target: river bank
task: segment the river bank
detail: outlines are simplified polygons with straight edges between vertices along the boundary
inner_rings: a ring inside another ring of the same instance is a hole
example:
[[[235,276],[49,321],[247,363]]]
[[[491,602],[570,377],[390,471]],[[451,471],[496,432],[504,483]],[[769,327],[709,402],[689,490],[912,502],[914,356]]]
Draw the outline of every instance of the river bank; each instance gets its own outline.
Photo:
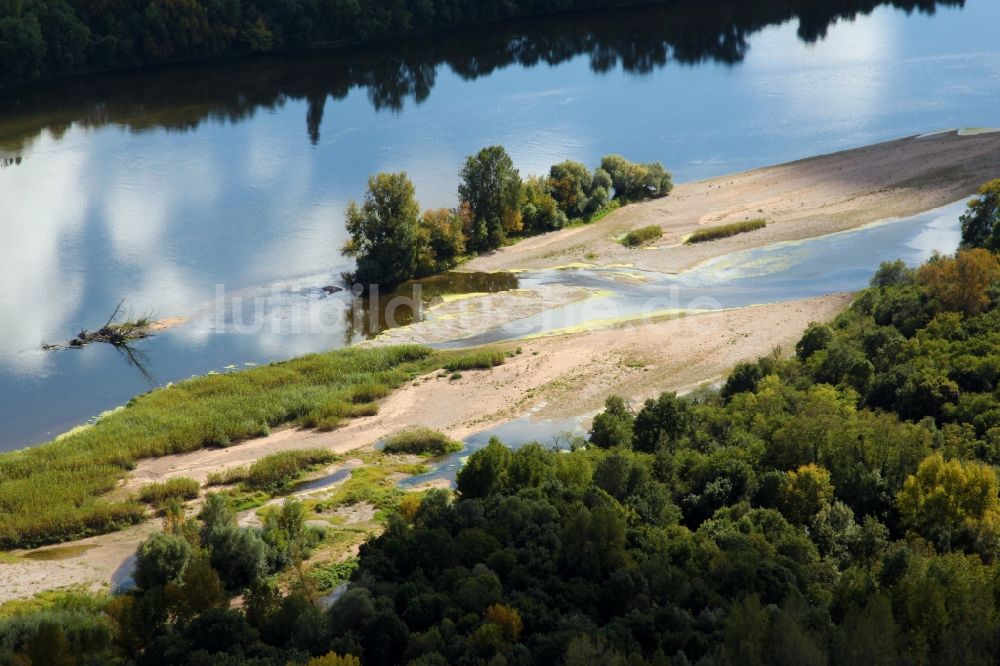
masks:
[[[485,268],[480,262],[516,268],[521,260],[546,267],[578,265],[577,250],[606,268],[602,276],[584,276],[585,284],[572,284],[571,272],[554,270],[524,280],[532,289],[449,297],[432,307],[434,318],[396,330],[368,345],[412,341],[447,347],[498,342],[493,346],[511,354],[506,363],[491,370],[449,374],[431,363],[380,401],[378,415],[358,417],[329,432],[289,427],[224,448],[201,448],[185,453],[143,459],[114,492],[127,493],[147,483],[183,476],[205,483],[209,474],[248,464],[275,452],[317,447],[340,454],[368,448],[382,438],[415,424],[437,428],[457,440],[526,415],[554,420],[596,411],[609,394],[640,400],[664,390],[682,390],[718,380],[738,361],[753,359],[781,347],[787,352],[810,321],[830,320],[851,302],[849,293],[806,298],[785,290],[771,293],[754,281],[753,272],[725,277],[715,296],[737,289],[750,290],[735,302],[716,301],[713,311],[701,312],[689,302],[658,309],[646,316],[599,317],[555,318],[565,326],[549,325],[504,337],[489,337],[506,325],[565,308],[588,307],[610,300],[622,305],[670,291],[659,279],[715,256],[782,241],[823,235],[956,200],[975,187],[1000,164],[1000,134],[963,135],[948,133],[894,142],[678,187],[670,197],[628,207],[596,223],[535,238],[471,262],[468,268]],[[106,584],[108,571],[117,571],[147,532],[148,522],[138,528],[72,542],[87,549],[59,551],[67,557],[39,560],[17,551],[0,569],[0,583],[14,595],[73,584]],[[712,243],[686,247],[681,241],[691,229],[729,222],[767,206],[772,216],[766,229]],[[621,231],[653,220],[664,220],[667,241],[652,249],[626,250],[614,240]],[[690,274],[684,279],[707,279],[708,286],[731,269],[718,266],[703,277]],[[895,253],[892,244],[859,236],[854,241]],[[739,254],[732,259],[758,267],[762,258]],[[804,295],[837,291],[833,278],[823,289]],[[489,314],[499,317],[484,330],[483,317]],[[783,278],[801,284],[794,271]],[[54,582],[48,587],[37,587],[46,578]],[[835,203],[821,205],[823,196]]]
[[[640,269],[663,272],[680,272],[713,257],[784,241],[800,240],[855,228],[881,220],[910,216],[972,195],[982,183],[1000,174],[1000,132],[952,131],[906,138],[706,180],[677,185],[669,196],[620,208],[595,224],[570,228],[537,236],[469,261],[460,269],[470,271],[522,270],[581,263],[594,266],[627,265]],[[698,229],[761,217],[768,222],[764,229],[708,243],[684,245],[685,237]],[[632,229],[654,224],[662,227],[665,236],[652,247],[625,248],[617,239]]]
[[[127,483],[130,487],[180,476],[206,481],[208,474],[243,465],[282,450],[321,447],[342,454],[372,446],[378,440],[415,423],[437,428],[459,439],[527,414],[540,418],[558,418],[597,410],[609,394],[620,394],[639,400],[664,390],[680,390],[719,379],[735,363],[765,354],[778,346],[788,351],[810,321],[831,319],[851,301],[848,293],[819,298],[701,314],[505,344],[504,348],[521,351],[493,370],[465,372],[458,380],[438,372],[421,376],[382,399],[378,415],[360,418],[332,432],[288,428],[226,448],[203,449],[191,453],[140,460]],[[15,551],[0,562],[0,602],[29,597],[46,590],[78,585],[94,589],[106,588],[143,539],[157,528],[154,520],[129,529],[39,550],[63,554],[58,559],[36,559],[38,551]]]

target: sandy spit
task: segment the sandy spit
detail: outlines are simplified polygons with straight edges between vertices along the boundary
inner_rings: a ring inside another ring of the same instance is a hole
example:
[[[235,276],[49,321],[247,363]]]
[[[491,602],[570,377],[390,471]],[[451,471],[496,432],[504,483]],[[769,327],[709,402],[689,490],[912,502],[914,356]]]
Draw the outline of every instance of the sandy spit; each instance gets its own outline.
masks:
[[[917,214],[971,196],[984,181],[1000,176],[1000,133],[949,132],[902,139],[784,164],[677,186],[667,198],[626,206],[596,223],[534,237],[469,262],[462,270],[485,271],[543,268],[580,262],[602,266],[626,264],[645,269],[667,272],[683,271],[710,257],[782,241],[797,240],[850,229],[880,220]],[[718,241],[685,246],[682,239],[699,228],[762,217],[768,220],[767,228]],[[630,229],[653,224],[661,225],[665,235],[654,249],[628,249],[615,240]]]

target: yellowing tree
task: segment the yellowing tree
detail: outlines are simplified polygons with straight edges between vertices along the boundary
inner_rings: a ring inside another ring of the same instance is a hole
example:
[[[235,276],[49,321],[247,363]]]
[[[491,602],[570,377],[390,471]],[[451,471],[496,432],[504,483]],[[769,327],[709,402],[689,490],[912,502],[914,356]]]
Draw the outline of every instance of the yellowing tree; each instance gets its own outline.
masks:
[[[319,657],[314,657],[307,662],[306,666],[361,666],[361,662],[358,657],[351,655],[341,656],[334,652],[331,652]]]
[[[518,610],[510,606],[502,604],[494,604],[487,608],[485,618],[487,622],[495,624],[500,627],[503,636],[505,640],[511,643],[515,643],[519,640],[523,627],[523,622]]]
[[[782,503],[786,517],[790,520],[801,524],[806,523],[819,512],[821,508],[832,500],[834,491],[829,470],[814,464],[807,464],[787,473],[787,478],[781,489]]]
[[[929,262],[920,268],[918,272],[919,280],[926,285],[933,297],[937,298],[946,309],[961,312],[969,316],[980,314],[990,302],[986,290],[992,283],[1000,278],[1000,259],[989,251],[982,249],[958,251],[954,258],[938,258]]]
[[[915,474],[908,477],[897,497],[897,504],[903,524],[910,532],[933,543],[941,550],[949,551],[957,547],[979,553],[989,560],[993,558],[997,550],[1000,533],[1000,502],[997,477],[991,466],[973,461],[946,460],[938,453],[923,460]]]

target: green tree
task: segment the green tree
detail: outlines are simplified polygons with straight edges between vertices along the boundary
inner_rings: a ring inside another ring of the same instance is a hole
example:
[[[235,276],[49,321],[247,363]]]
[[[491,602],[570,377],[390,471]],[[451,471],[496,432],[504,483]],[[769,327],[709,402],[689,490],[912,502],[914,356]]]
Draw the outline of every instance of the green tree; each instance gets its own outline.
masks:
[[[134,577],[136,584],[144,590],[164,586],[181,576],[192,556],[192,549],[189,543],[181,537],[158,532],[140,544],[136,554],[136,567]]]
[[[809,324],[801,339],[796,344],[796,354],[799,360],[805,361],[817,352],[822,350],[829,346],[834,340],[834,334],[831,328],[825,324],[814,322]]]
[[[602,158],[601,169],[610,177],[615,193],[615,198],[627,202],[665,196],[673,190],[672,176],[659,162],[642,165],[631,162],[619,155],[609,155]]]
[[[0,16],[0,62],[3,66],[0,70],[0,84],[9,85],[30,81],[41,76],[41,64],[46,51],[46,46],[37,17],[32,14],[18,15],[12,16]]]
[[[738,393],[751,392],[755,392],[758,384],[763,377],[763,371],[759,363],[740,362],[733,368],[721,390],[720,394],[722,398],[727,400]]]
[[[509,448],[495,438],[491,438],[486,447],[473,454],[457,475],[456,485],[461,496],[471,498],[484,497],[500,492],[506,488],[512,458],[512,454]]]
[[[78,662],[72,651],[64,630],[60,625],[50,622],[43,622],[38,628],[35,634],[28,643],[27,652],[31,664],[50,666],[75,666]]]
[[[960,219],[963,246],[969,248],[984,248],[995,251],[1000,250],[1000,179],[995,179],[984,184],[979,190],[977,196],[968,203],[967,209]]]
[[[633,428],[635,419],[622,398],[618,396],[609,396],[605,403],[605,411],[597,414],[594,418],[589,438],[590,442],[603,448],[608,448],[619,445],[631,448],[633,441]]]
[[[341,656],[334,652],[330,652],[322,656],[311,658],[306,664],[306,666],[361,666],[361,662],[359,658],[352,655],[345,655]]]
[[[466,233],[469,248],[476,251],[495,249],[501,245],[510,233],[521,231],[520,197],[521,183],[520,176],[511,159],[502,146],[491,146],[468,158],[460,173],[461,180],[458,191],[460,202],[470,210],[470,228]]]
[[[882,288],[900,285],[912,281],[914,273],[902,260],[882,262],[874,275],[870,281],[870,286],[876,288]]]
[[[647,399],[642,410],[636,416],[633,429],[634,433],[633,445],[636,450],[649,453],[654,452],[660,444],[674,445],[679,438],[687,433],[691,423],[691,414],[688,403],[674,393],[663,393],[657,400]]]
[[[224,606],[228,600],[219,577],[211,565],[207,557],[201,556],[193,559],[186,567],[177,584],[169,584],[166,589],[166,597],[174,613],[179,617],[188,620],[209,609]]]
[[[523,227],[526,232],[533,233],[540,233],[562,228],[566,224],[567,216],[560,208],[550,192],[546,181],[540,178],[529,178],[524,183],[521,189],[521,214]]]
[[[418,231],[419,207],[415,199],[415,189],[405,173],[380,173],[368,179],[368,189],[362,205],[350,201],[346,214],[349,240],[343,249],[343,254],[356,258],[358,268],[354,278],[363,285],[380,284],[393,285],[411,278],[417,273],[420,242]]]
[[[561,210],[571,219],[585,219],[598,211],[607,204],[609,192],[612,186],[612,181],[608,173],[601,168],[593,173],[583,164],[573,161],[565,161],[551,167],[547,182],[548,188]]]

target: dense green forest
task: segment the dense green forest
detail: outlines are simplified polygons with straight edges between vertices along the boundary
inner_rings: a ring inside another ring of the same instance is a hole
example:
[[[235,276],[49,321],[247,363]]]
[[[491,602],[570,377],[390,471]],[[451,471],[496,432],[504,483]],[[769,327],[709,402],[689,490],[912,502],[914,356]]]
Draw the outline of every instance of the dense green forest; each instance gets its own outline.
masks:
[[[73,594],[0,620],[0,660],[21,664],[531,664],[993,664],[1000,658],[1000,508],[996,467],[1000,460],[1000,259],[985,247],[1000,235],[999,180],[985,186],[962,220],[964,249],[911,270],[900,262],[884,263],[850,308],[829,325],[810,325],[790,358],[774,355],[737,366],[720,389],[649,399],[635,413],[622,398],[610,398],[589,434],[568,453],[530,444],[513,451],[495,440],[471,457],[458,475],[456,495],[437,489],[398,500],[382,535],[363,545],[350,587],[323,611],[305,579],[284,594],[273,585],[272,573],[306,559],[321,537],[307,525],[303,505],[290,501],[268,513],[262,528],[238,528],[226,494],[210,495],[196,521],[168,506],[166,529],[140,546],[133,592],[108,598]]]
[[[591,222],[623,204],[668,195],[673,187],[672,176],[661,163],[635,164],[618,155],[606,155],[594,172],[579,162],[565,161],[551,167],[548,176],[523,179],[503,146],[490,146],[467,158],[460,172],[457,208],[420,211],[414,186],[405,173],[382,173],[371,177],[363,203],[350,202],[345,216],[350,237],[342,252],[357,259],[357,271],[348,278],[368,288],[374,284],[395,285],[409,279],[427,276],[454,267],[463,256],[494,250],[511,240],[563,228],[568,222]]]
[[[353,44],[525,16],[636,4],[635,0],[399,0],[389,3],[370,0],[1,0],[0,5],[0,86],[9,86],[82,72],[228,55]],[[755,26],[800,17],[800,36],[813,40],[823,35],[830,22],[886,4],[910,10],[932,11],[937,4],[960,5],[964,0],[846,0],[819,3],[797,0],[758,2],[714,2],[710,14]],[[742,30],[727,30],[719,39],[699,41],[697,29],[677,45],[680,60],[689,52],[739,51]],[[687,4],[696,9],[704,2],[674,2],[684,15]]]

